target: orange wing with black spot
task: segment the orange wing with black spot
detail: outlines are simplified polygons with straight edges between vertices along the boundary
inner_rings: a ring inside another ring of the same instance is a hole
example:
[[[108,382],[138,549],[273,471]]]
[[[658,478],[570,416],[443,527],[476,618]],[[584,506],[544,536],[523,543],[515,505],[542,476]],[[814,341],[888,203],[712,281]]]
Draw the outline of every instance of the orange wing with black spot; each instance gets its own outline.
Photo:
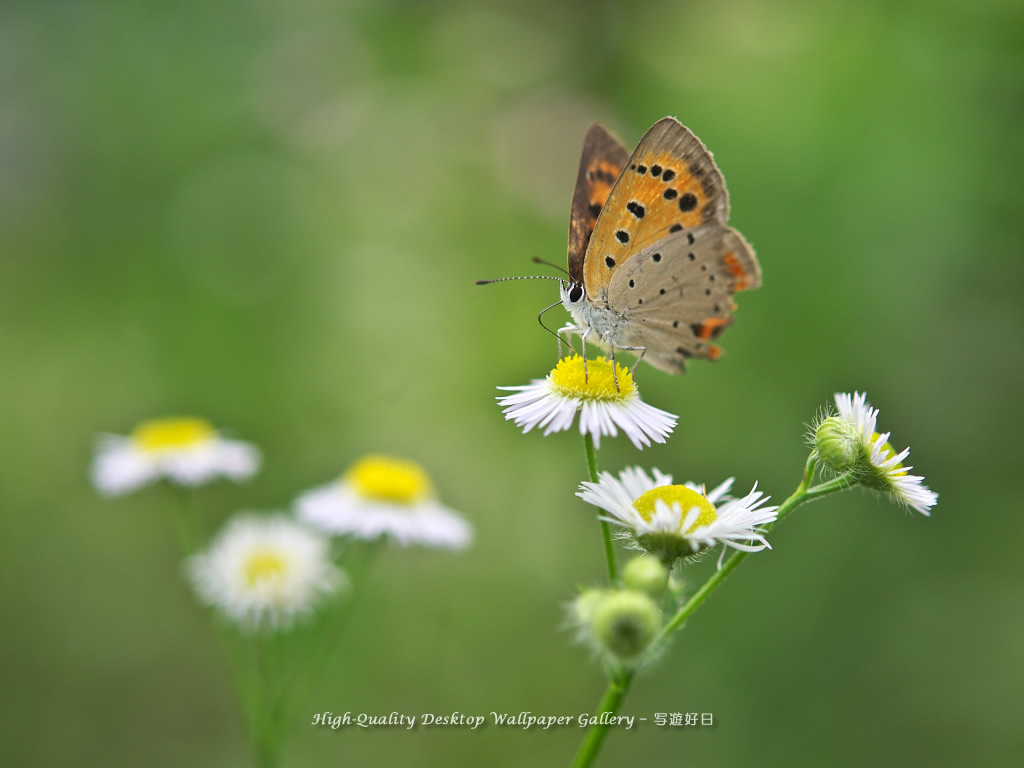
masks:
[[[586,133],[573,197],[569,230],[568,257],[568,272],[574,281],[582,283],[584,258],[590,238],[603,207],[629,158],[629,150],[601,124],[593,123]]]
[[[724,227],[728,218],[728,197],[722,175],[715,164],[711,154],[696,136],[674,118],[666,117],[656,123],[643,137],[605,201],[591,235],[583,262],[583,281],[588,298],[594,301],[606,298],[608,286],[615,271],[644,248],[670,236],[713,221]]]

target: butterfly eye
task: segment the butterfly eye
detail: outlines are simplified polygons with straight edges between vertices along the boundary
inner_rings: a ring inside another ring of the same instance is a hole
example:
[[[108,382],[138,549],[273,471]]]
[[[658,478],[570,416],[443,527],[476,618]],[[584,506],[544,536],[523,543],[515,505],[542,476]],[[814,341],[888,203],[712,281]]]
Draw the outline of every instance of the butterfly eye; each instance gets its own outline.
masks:
[[[582,297],[583,293],[583,288],[579,285],[574,285],[569,292],[569,296],[570,302],[574,303],[579,301]]]

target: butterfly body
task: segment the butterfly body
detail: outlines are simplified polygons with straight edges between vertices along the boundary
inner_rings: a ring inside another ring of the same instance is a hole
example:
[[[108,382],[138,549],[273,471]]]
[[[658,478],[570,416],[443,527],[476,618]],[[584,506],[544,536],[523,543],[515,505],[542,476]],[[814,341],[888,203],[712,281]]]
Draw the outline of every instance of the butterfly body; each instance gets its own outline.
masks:
[[[674,118],[663,118],[647,132],[632,155],[604,128],[596,123],[588,130],[579,168],[570,223],[568,263],[569,281],[561,286],[561,301],[575,323],[562,329],[609,349],[613,356],[616,348],[633,350],[660,370],[681,373],[689,357],[717,359],[721,350],[712,342],[731,322],[734,292],[759,287],[760,269],[752,249],[737,231],[726,225],[729,209],[724,179],[704,145]]]
[[[573,283],[564,283],[561,289],[561,299],[563,307],[570,313],[577,327],[590,330],[596,337],[593,341],[597,344],[608,347],[610,342],[620,347],[629,346],[626,341],[626,330],[630,326],[627,312],[616,312],[604,301],[598,302],[586,300],[581,287],[575,294]]]

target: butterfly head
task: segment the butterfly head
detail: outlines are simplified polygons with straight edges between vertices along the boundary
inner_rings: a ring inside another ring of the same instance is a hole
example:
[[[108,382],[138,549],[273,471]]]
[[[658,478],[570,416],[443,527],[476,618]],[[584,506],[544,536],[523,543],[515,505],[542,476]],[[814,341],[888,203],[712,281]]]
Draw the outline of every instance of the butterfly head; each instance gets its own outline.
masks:
[[[582,306],[585,299],[585,290],[581,283],[570,280],[561,281],[560,291],[561,301],[563,305],[570,313],[574,313],[574,309],[577,309]]]

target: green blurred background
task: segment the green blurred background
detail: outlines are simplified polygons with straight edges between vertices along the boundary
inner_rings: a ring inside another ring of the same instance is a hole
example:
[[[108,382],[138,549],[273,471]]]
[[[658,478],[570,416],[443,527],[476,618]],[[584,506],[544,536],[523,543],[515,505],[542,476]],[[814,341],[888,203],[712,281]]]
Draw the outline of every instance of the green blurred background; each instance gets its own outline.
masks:
[[[720,363],[694,363],[684,378],[641,369],[644,399],[681,415],[672,440],[638,455],[623,438],[605,443],[598,459],[609,470],[636,462],[714,484],[729,474],[783,499],[797,483],[805,455],[804,425],[836,390],[866,389],[897,445],[913,445],[912,462],[942,498],[928,520],[859,492],[803,509],[773,535],[774,551],[751,558],[682,633],[663,663],[637,680],[625,712],[711,711],[714,728],[613,731],[601,765],[1020,765],[1024,679],[1019,469],[1024,11],[1014,0],[828,3],[725,0],[716,3],[228,2],[5,2],[0,9],[0,291],[2,702],[4,765],[246,766],[249,760],[215,637],[182,581],[170,500],[156,488],[114,501],[100,500],[86,479],[94,438],[159,414],[200,414],[263,447],[266,468],[251,484],[204,489],[203,504],[214,522],[240,508],[279,509],[368,450],[402,453],[426,463],[447,501],[473,522],[478,540],[464,555],[392,550],[380,558],[353,625],[297,722],[286,765],[566,765],[582,732],[444,729],[327,731],[300,723],[317,711],[575,713],[594,710],[604,679],[562,626],[564,605],[579,584],[601,583],[602,561],[593,513],[572,495],[585,470],[578,434],[522,435],[500,415],[493,388],[542,376],[554,362],[554,341],[536,325],[535,312],[558,297],[549,282],[475,288],[475,278],[536,272],[529,256],[564,259],[569,201],[584,127],[600,118],[632,146],[655,119],[675,114],[711,147],[729,182],[735,224],[758,248],[764,288],[743,296]]]

